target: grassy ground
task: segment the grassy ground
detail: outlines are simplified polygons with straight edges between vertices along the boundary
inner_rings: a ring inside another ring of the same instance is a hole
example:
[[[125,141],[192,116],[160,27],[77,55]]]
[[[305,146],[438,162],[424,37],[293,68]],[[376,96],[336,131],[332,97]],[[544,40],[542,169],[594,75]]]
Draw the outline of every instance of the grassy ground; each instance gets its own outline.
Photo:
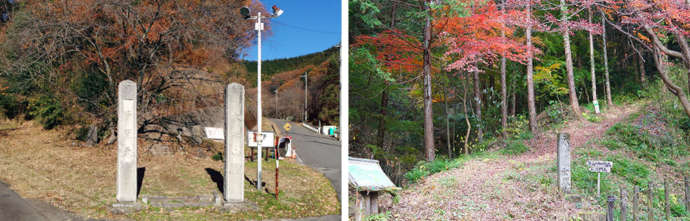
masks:
[[[329,182],[323,175],[312,169],[292,161],[287,160],[280,163],[280,201],[274,200],[274,161],[265,162],[263,174],[269,193],[257,190],[245,181],[245,196],[247,200],[255,202],[261,210],[250,212],[227,213],[211,207],[197,208],[166,209],[149,207],[139,212],[122,216],[110,214],[108,207],[115,202],[116,158],[116,145],[93,147],[81,147],[80,143],[65,135],[66,128],[46,131],[33,122],[4,121],[0,121],[0,138],[0,179],[8,184],[23,197],[39,199],[82,216],[97,218],[132,218],[138,220],[172,219],[177,220],[254,219],[310,217],[339,213],[339,205],[336,195]],[[180,152],[167,156],[153,156],[139,148],[138,166],[146,168],[144,179],[140,195],[171,196],[184,196],[207,195],[219,191],[217,186],[211,179],[206,169],[222,171],[223,162],[207,158],[199,158]],[[246,162],[245,173],[252,180],[256,180],[256,163]],[[145,146],[140,139],[139,147]]]
[[[623,107],[612,107],[600,116],[601,120],[594,122],[584,119],[569,121],[562,126],[525,141],[522,145],[513,144],[510,151],[498,150],[454,160],[444,163],[426,165],[430,171],[443,171],[420,179],[417,183],[399,192],[389,212],[374,218],[401,220],[560,220],[579,217],[585,218],[605,212],[598,201],[590,195],[581,195],[581,200],[568,200],[558,191],[556,170],[552,170],[556,162],[556,132],[563,132],[572,134],[570,142],[575,153],[588,148],[588,144],[600,138],[611,127],[639,109],[641,105],[630,105]],[[575,169],[581,160],[576,153],[573,162]],[[573,182],[577,184],[580,178],[573,174]]]
[[[620,189],[625,189],[631,195],[635,186],[642,191],[640,195],[641,205],[645,205],[650,200],[647,196],[646,192],[650,183],[654,184],[654,192],[652,200],[655,219],[661,219],[664,213],[664,194],[663,181],[665,180],[668,184],[670,199],[671,217],[685,218],[689,215],[683,205],[684,191],[683,178],[689,175],[688,163],[690,159],[690,147],[687,141],[687,133],[674,124],[673,116],[668,116],[669,112],[660,109],[657,103],[647,105],[639,112],[631,115],[625,120],[617,123],[607,130],[603,136],[590,142],[575,153],[577,159],[573,161],[573,177],[574,183],[583,194],[595,198],[600,205],[604,205],[605,197],[609,195],[619,196]],[[586,160],[605,160],[614,162],[611,174],[602,174],[601,187],[602,196],[596,196],[596,174],[587,172]],[[641,210],[645,218],[648,210],[647,206],[642,206]],[[615,211],[617,217],[619,211]]]

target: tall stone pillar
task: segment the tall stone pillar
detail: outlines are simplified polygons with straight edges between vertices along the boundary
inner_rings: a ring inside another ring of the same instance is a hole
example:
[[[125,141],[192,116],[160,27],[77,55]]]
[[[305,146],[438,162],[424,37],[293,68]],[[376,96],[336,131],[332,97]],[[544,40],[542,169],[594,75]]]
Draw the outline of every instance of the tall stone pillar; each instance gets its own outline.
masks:
[[[225,93],[225,124],[224,135],[225,139],[224,172],[224,198],[226,202],[240,202],[244,201],[244,153],[246,133],[244,127],[245,90],[243,86],[237,83],[228,84]]]
[[[570,192],[571,186],[571,163],[570,148],[569,141],[570,135],[566,133],[558,133],[557,149],[558,147],[557,153],[558,175],[558,183],[561,191],[566,192],[566,193]]]
[[[117,169],[117,191],[116,198],[118,202],[123,203],[136,202],[137,196],[137,120],[136,116],[137,108],[137,86],[134,81],[126,80],[119,83],[118,90],[118,121],[117,128],[118,132],[117,139],[118,146]]]

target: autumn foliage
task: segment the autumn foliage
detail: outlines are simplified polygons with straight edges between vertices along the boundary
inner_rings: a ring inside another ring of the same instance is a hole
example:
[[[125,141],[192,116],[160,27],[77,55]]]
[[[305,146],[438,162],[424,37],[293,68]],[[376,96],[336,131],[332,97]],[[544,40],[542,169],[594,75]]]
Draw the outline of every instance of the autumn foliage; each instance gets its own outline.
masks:
[[[218,91],[208,88],[222,88],[221,84],[242,75],[236,65],[241,49],[249,46],[255,37],[252,22],[244,20],[239,14],[239,8],[246,5],[260,11],[266,11],[260,1],[236,0],[206,1],[199,0],[187,1],[151,0],[135,1],[111,0],[95,1],[85,0],[67,1],[25,1],[9,25],[7,39],[3,42],[6,54],[13,54],[2,61],[11,78],[31,79],[22,84],[17,84],[17,90],[23,90],[31,96],[43,95],[55,97],[71,110],[74,119],[112,125],[115,119],[116,90],[118,82],[128,79],[136,82],[139,87],[139,111],[147,114],[140,117],[140,127],[150,124],[159,124],[162,117],[179,114],[217,104]],[[265,28],[270,31],[270,23]]]
[[[489,65],[495,62],[500,56],[504,56],[508,59],[517,62],[523,63],[527,61],[527,47],[521,42],[514,38],[500,36],[502,30],[506,36],[512,36],[516,28],[505,25],[506,20],[511,17],[505,15],[503,11],[498,10],[497,5],[493,2],[489,2],[470,0],[457,2],[457,4],[468,5],[474,5],[471,7],[465,7],[462,12],[453,11],[451,6],[447,6],[438,12],[438,17],[435,21],[434,28],[440,32],[441,40],[448,48],[444,54],[449,65],[445,66],[447,71],[454,70],[458,70],[471,72],[480,71],[478,65]],[[510,14],[522,13],[521,11],[511,10]],[[460,15],[457,13],[463,13],[468,15]]]

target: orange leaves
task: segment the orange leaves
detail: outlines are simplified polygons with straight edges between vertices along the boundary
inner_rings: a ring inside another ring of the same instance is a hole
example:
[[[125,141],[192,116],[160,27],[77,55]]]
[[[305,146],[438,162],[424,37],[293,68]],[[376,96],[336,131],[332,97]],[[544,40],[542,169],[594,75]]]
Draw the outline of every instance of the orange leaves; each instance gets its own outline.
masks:
[[[636,36],[640,39],[646,42],[651,43],[651,40],[645,36],[638,32],[635,32]]]
[[[363,35],[355,37],[355,41],[354,47],[364,46],[367,47],[372,47],[376,49],[376,59],[383,64],[384,68],[389,72],[415,72],[421,69],[422,63],[422,56],[421,42],[416,38],[403,33],[398,30],[388,30],[373,36],[367,36]]]
[[[495,3],[491,2],[473,2],[468,4],[462,3],[456,7],[464,7],[468,15],[464,16],[460,16],[450,12],[443,13],[438,17],[434,23],[434,28],[441,31],[441,40],[447,45],[448,49],[444,56],[453,62],[445,68],[449,70],[479,71],[478,64],[490,64],[497,60],[498,57],[503,55],[508,59],[518,62],[523,62],[527,60],[527,48],[519,41],[509,38],[515,30],[504,24],[509,23],[508,19],[515,16],[518,13],[511,11],[505,13],[497,9]],[[505,33],[506,37],[501,37],[501,32]]]

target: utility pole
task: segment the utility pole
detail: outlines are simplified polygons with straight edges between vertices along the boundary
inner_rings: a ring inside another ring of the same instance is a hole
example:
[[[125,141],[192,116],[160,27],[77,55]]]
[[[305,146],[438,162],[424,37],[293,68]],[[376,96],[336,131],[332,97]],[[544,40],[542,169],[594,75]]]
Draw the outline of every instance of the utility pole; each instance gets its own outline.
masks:
[[[262,52],[261,47],[261,33],[264,28],[264,24],[261,20],[265,18],[274,18],[279,16],[284,12],[274,5],[272,8],[273,10],[273,14],[266,17],[262,16],[261,12],[258,12],[256,16],[250,16],[250,10],[247,6],[240,9],[240,13],[243,15],[245,20],[255,19],[256,21],[254,30],[258,31],[257,32],[257,132],[256,136],[257,146],[257,189],[260,190],[262,189],[261,175],[262,171],[262,144],[263,140],[262,127],[262,118],[261,73],[261,66],[262,62],[261,53]]]
[[[258,12],[256,21],[255,26],[255,30],[257,31],[258,35],[257,39],[258,43],[257,48],[258,49],[257,56],[258,56],[257,61],[258,66],[257,69],[257,136],[256,134],[257,143],[257,189],[261,190],[262,182],[261,184],[262,166],[262,143],[263,139],[262,128],[262,116],[261,75],[261,63],[262,65],[261,56],[261,33],[263,29],[263,24],[261,21],[261,12]]]
[[[278,113],[278,89],[276,89],[275,92],[275,117],[278,118],[279,118]]]
[[[306,123],[308,119],[307,111],[308,109],[307,101],[308,93],[308,72],[304,72],[306,73],[303,75],[305,79],[304,82],[305,87],[304,98],[304,122]]]

